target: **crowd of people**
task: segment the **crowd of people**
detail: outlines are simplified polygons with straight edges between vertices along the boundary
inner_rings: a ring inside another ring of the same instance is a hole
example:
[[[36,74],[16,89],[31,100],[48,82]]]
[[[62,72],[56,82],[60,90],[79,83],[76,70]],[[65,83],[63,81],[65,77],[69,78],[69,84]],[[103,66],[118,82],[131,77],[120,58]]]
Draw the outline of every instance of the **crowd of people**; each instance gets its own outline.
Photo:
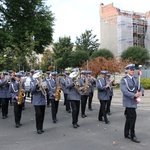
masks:
[[[81,118],[88,117],[86,113],[86,106],[92,112],[92,103],[94,91],[94,88],[96,88],[98,92],[97,97],[100,103],[100,106],[98,116],[98,121],[104,121],[106,125],[110,123],[108,119],[107,115],[111,115],[111,110],[110,110],[113,93],[113,89],[116,85],[114,81],[110,79],[111,75],[106,71],[101,71],[97,79],[92,76],[92,72],[83,70],[80,73],[79,71],[73,72],[63,72],[62,76],[58,76],[57,72],[46,71],[46,75],[43,79],[42,73],[38,71],[32,70],[26,73],[26,78],[24,72],[19,72],[15,73],[12,69],[7,72],[0,72],[0,106],[2,114],[2,118],[5,119],[8,117],[9,108],[9,103],[14,106],[14,119],[16,128],[18,128],[22,125],[21,122],[22,110],[25,109],[25,103],[26,97],[31,97],[31,102],[34,107],[35,111],[36,129],[38,134],[42,134],[44,132],[43,127],[46,106],[51,107],[51,111],[52,119],[53,123],[57,123],[58,119],[57,116],[61,91],[63,92],[64,96],[64,105],[67,113],[72,113],[72,124],[74,129],[80,127],[78,119],[80,111],[81,109]],[[125,112],[126,120],[125,124],[124,133],[125,138],[130,138],[134,142],[140,143],[135,134],[136,109],[139,97],[144,93],[144,89],[140,86],[138,81],[134,76],[134,66],[135,65],[131,64],[126,67],[126,75],[121,80],[120,87],[123,94],[123,105],[125,108]],[[134,80],[131,80],[132,76]],[[28,84],[26,83],[28,79]]]

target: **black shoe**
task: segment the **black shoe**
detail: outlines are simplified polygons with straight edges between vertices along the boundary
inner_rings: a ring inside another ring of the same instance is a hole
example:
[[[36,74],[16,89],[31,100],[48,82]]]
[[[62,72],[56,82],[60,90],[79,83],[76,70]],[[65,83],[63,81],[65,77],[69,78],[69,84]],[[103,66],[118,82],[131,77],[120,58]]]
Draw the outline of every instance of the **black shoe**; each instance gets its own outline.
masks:
[[[109,112],[106,114],[110,115],[113,113]]]
[[[77,124],[73,124],[73,127],[76,128],[78,127]]]
[[[71,113],[71,110],[68,110],[68,113]]]
[[[81,127],[79,126],[81,125],[77,124],[76,123],[77,127]]]
[[[44,131],[42,128],[41,132],[43,133]]]
[[[87,115],[81,115],[82,119],[83,118],[87,117]]]
[[[88,109],[91,111],[93,111],[93,109],[91,108]]]
[[[56,123],[56,120],[53,120],[53,123]]]
[[[138,137],[135,137],[131,138],[132,141],[136,143],[140,143],[140,141],[136,138]]]
[[[6,116],[1,117],[4,119],[6,119]]]
[[[19,123],[17,123],[16,126],[16,128],[19,128]]]
[[[98,119],[98,120],[103,122],[104,121],[102,117],[101,119]]]
[[[125,135],[125,138],[131,139],[131,136],[128,134],[129,135]]]
[[[37,131],[38,134],[42,134],[42,131],[40,130]]]
[[[20,124],[19,122],[19,126],[22,126],[21,122]]]
[[[109,124],[110,123],[107,119],[105,122],[105,124]]]

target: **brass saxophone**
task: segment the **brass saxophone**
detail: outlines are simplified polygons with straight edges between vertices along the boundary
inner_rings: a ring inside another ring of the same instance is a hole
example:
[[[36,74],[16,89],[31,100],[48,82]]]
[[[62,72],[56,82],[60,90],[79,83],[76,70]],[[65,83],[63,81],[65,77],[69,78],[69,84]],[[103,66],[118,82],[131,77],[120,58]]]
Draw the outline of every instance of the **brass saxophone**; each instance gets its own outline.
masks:
[[[60,81],[59,81],[56,86],[55,99],[55,101],[59,101],[60,99],[61,89],[60,85]]]
[[[89,87],[88,81],[88,78],[86,76],[85,80],[84,91],[85,95],[88,91]]]
[[[26,93],[22,92],[23,86],[23,82],[21,82],[19,87],[18,96],[17,104],[20,105],[22,104],[22,100],[25,96],[25,94]]]

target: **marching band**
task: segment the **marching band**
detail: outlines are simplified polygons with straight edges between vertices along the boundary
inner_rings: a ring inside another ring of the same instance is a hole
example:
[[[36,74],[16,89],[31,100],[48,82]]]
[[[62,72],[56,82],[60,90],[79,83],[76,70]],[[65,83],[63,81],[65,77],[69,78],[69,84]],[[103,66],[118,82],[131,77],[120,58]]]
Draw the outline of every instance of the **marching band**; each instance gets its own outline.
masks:
[[[97,79],[92,76],[92,72],[83,70],[80,72],[77,71],[73,72],[65,72],[62,77],[57,77],[57,72],[53,72],[47,71],[46,76],[43,80],[43,76],[41,72],[35,72],[35,70],[31,70],[28,74],[30,84],[25,83],[27,79],[22,81],[23,72],[14,73],[14,71],[9,72],[9,74],[6,72],[0,72],[0,107],[2,111],[2,118],[5,119],[8,117],[8,113],[9,101],[11,101],[14,107],[14,116],[16,128],[19,128],[21,125],[21,118],[22,114],[23,106],[25,102],[26,96],[31,97],[31,102],[34,107],[35,111],[36,130],[38,134],[44,133],[43,126],[45,115],[46,104],[51,107],[51,111],[52,119],[53,123],[57,123],[58,119],[57,118],[59,103],[61,93],[65,94],[64,95],[64,103],[66,111],[72,114],[72,124],[74,129],[79,127],[78,121],[80,109],[81,109],[81,117],[83,118],[87,117],[86,112],[86,106],[91,111],[93,110],[92,105],[92,101],[95,87],[98,91],[98,95],[97,97],[100,103],[100,107],[98,115],[98,121],[103,121],[107,124],[110,123],[107,116],[111,114],[110,110],[114,84],[110,79],[110,74],[106,71],[101,71]],[[132,141],[138,143],[139,141],[135,136],[134,128],[135,124],[136,115],[135,114],[135,109],[137,106],[137,102],[134,101],[134,106],[132,110],[131,110],[133,102],[128,102],[128,98],[125,92],[130,92],[131,98],[137,97],[138,98],[141,94],[136,94],[137,90],[132,90],[137,88],[138,82],[134,79],[136,84],[134,84],[131,86],[129,77],[131,76],[129,73],[128,69],[130,69],[134,66],[131,66],[126,67],[127,71],[127,75],[121,79],[121,90],[123,94],[123,106],[126,107],[125,112],[126,117],[125,132],[125,138],[130,136]],[[135,118],[131,121],[130,117],[134,110],[133,118]],[[145,93],[143,91],[141,87],[141,92]],[[25,86],[28,85],[28,87]]]

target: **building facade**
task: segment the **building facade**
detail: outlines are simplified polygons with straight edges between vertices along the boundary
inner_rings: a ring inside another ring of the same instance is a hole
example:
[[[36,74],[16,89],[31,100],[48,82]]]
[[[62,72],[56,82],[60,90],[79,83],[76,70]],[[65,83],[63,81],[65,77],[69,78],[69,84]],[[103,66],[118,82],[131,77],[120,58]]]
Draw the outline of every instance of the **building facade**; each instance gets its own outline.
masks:
[[[130,11],[120,10],[120,9],[113,6],[113,3],[106,5],[105,5],[101,3],[100,6],[100,49],[105,48],[111,50],[116,57],[120,57],[123,51],[127,49],[129,47],[134,45],[143,47],[147,48],[150,53],[150,11],[146,13],[141,13]]]

